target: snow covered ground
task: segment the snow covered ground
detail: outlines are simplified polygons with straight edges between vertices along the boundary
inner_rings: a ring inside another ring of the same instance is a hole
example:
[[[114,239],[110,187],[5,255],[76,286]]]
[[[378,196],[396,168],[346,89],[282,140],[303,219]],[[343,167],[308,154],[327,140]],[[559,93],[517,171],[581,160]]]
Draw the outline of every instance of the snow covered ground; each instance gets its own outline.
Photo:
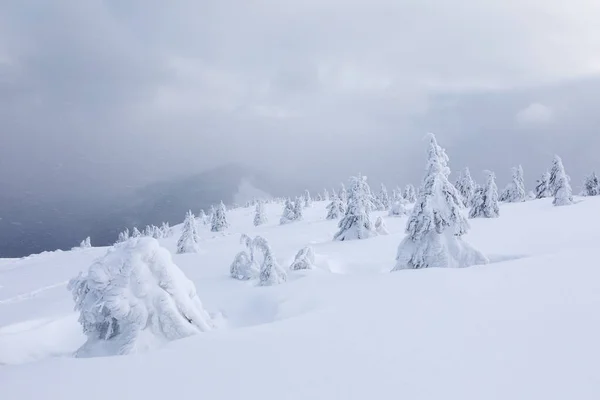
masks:
[[[553,207],[550,199],[501,206],[501,218],[471,220],[472,230],[464,238],[490,257],[491,264],[463,269],[406,270],[390,273],[398,244],[404,236],[405,218],[384,217],[390,234],[361,241],[333,242],[337,221],[324,221],[326,202],[315,202],[300,222],[278,226],[282,205],[267,204],[268,224],[254,228],[252,208],[229,211],[230,228],[223,234],[210,233],[208,225],[202,228],[201,253],[173,255],[174,261],[197,286],[199,297],[221,328],[171,343],[153,351],[129,356],[77,359],[70,356],[85,340],[65,284],[107,251],[105,247],[39,254],[22,259],[0,259],[0,398],[10,400],[41,399],[73,400],[118,399],[368,399],[600,399],[600,271],[598,265],[600,197],[582,199],[573,206]],[[241,250],[240,233],[267,237],[281,266],[288,267],[299,249],[309,244],[315,249],[317,270],[290,272],[288,283],[267,288],[229,278],[229,267],[236,253]],[[180,226],[172,237],[160,242],[174,254]]]

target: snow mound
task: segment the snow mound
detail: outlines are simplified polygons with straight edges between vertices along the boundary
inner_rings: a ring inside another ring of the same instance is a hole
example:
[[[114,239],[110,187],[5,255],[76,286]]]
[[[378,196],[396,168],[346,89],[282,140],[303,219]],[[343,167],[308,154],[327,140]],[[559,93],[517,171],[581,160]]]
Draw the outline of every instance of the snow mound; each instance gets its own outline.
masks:
[[[85,274],[81,274],[69,282],[68,288],[72,293],[75,303],[75,310],[80,312],[79,321],[87,338],[84,344],[75,354],[81,357],[120,355],[133,353],[153,347],[161,343],[182,338],[210,330],[213,326],[210,317],[203,307],[197,295],[195,286],[173,262],[169,251],[159,245],[157,239],[142,237],[121,243],[109,249],[105,256],[93,263]]]

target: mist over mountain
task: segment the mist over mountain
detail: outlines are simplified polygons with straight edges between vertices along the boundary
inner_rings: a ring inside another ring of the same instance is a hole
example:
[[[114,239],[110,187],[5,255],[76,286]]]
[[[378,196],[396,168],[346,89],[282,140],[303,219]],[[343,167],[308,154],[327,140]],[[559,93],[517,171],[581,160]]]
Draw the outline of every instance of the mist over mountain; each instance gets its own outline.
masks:
[[[249,167],[236,164],[230,164],[193,175],[154,183],[120,196],[109,199],[97,199],[93,196],[61,201],[40,199],[26,196],[19,198],[0,197],[0,257],[18,257],[47,250],[68,249],[77,245],[84,237],[91,236],[93,244],[98,246],[113,244],[122,229],[136,226],[141,229],[150,224],[159,224],[164,221],[174,224],[181,222],[186,211],[190,209],[196,214],[202,209],[208,212],[210,206],[222,201],[229,206],[246,201],[259,194],[277,196],[298,194],[306,187],[302,181],[281,179],[272,175]]]

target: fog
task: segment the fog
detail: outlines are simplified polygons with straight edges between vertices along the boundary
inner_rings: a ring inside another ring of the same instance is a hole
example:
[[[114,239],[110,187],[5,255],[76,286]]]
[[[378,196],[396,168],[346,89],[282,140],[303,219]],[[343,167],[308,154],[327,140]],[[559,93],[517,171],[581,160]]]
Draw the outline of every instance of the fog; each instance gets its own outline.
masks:
[[[5,0],[0,5],[0,194],[13,198],[97,201],[153,182],[184,176],[232,162],[271,171],[286,179],[311,182],[314,187],[330,185],[360,171],[379,181],[394,183],[419,182],[423,166],[424,133],[434,131],[451,156],[452,167],[470,166],[475,173],[489,167],[505,180],[512,165],[523,163],[529,184],[547,167],[554,153],[560,153],[568,170],[577,180],[597,166],[597,112],[600,64],[600,3],[594,0],[523,0],[518,2],[466,0],[335,0],[173,1],[143,0],[35,1]]]

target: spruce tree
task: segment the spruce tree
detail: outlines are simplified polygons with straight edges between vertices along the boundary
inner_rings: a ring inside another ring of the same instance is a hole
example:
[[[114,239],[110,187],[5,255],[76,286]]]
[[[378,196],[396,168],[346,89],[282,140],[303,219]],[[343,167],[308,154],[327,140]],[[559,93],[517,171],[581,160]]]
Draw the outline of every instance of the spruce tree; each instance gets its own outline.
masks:
[[[461,195],[463,202],[464,206],[467,207],[471,206],[474,193],[475,185],[470,173],[468,166],[461,172],[455,186]]]
[[[282,215],[280,219],[280,224],[282,225],[290,223],[294,221],[295,221],[295,217],[294,204],[291,200],[290,198],[286,198]]]
[[[328,201],[331,200],[331,195],[325,187],[323,194],[323,199],[324,201]]]
[[[210,219],[207,215],[203,209],[201,209],[199,213],[198,218],[199,222],[203,225],[207,225]]]
[[[260,200],[259,199],[256,203],[255,213],[254,220],[254,226],[258,226],[263,224],[267,222],[267,219],[264,208],[264,203]]]
[[[410,203],[414,203],[416,200],[416,192],[415,188],[412,184],[408,184],[405,188],[404,195],[403,194],[404,199]]]
[[[556,156],[554,165],[553,166],[553,171],[551,171],[551,178],[550,183],[554,191],[553,194],[554,196],[553,205],[558,206],[570,205],[573,204],[572,190],[570,184],[570,178],[566,173],[560,157]]]
[[[382,183],[381,185],[381,189],[379,195],[379,200],[380,210],[383,211],[388,211],[390,208],[390,201],[386,186]]]
[[[358,239],[364,239],[376,236],[376,233],[370,219],[369,213],[370,209],[368,205],[370,192],[366,183],[366,178],[359,174],[357,177],[351,177],[351,187],[348,196],[347,208],[344,216],[338,225],[340,229],[334,236],[334,240],[340,241]]]
[[[306,203],[306,197],[302,198],[301,196],[300,198],[296,198],[294,205],[294,221],[298,221],[303,219],[303,201],[305,205]]]
[[[323,199],[320,193],[317,193],[316,200],[318,202],[324,201],[323,200]]]
[[[305,190],[304,198],[304,207],[306,207],[307,208],[312,206],[312,199],[309,191],[307,190]]]
[[[124,231],[119,233],[118,238],[116,242],[118,245],[118,243],[122,243],[126,241],[130,238],[130,236],[128,228],[127,227]]]
[[[600,195],[600,181],[598,177],[594,171],[588,176],[586,178],[584,183],[583,196],[596,196]]]
[[[331,200],[331,201],[327,207],[327,211],[328,211],[326,218],[328,220],[339,219],[343,213],[342,210],[342,203],[340,199],[335,195],[332,195]]]
[[[469,218],[495,218],[499,216],[498,192],[494,173],[490,171],[486,171],[487,175],[486,183],[484,187],[477,187],[473,199],[473,204],[469,214]]]
[[[535,194],[535,198],[540,199],[552,196],[552,193],[550,187],[550,172],[545,172],[541,177],[541,178],[536,181]]]
[[[338,191],[338,196],[344,205],[345,204],[346,204],[348,200],[347,190],[346,189],[344,183],[341,183],[339,193]]]
[[[315,268],[315,255],[312,247],[308,246],[301,249],[296,255],[294,261],[290,267],[291,270],[309,270]]]
[[[271,248],[266,239],[257,235],[254,239],[252,243],[255,248],[263,252],[263,261],[260,268],[259,279],[259,286],[269,286],[284,283],[287,279],[287,275],[285,271],[277,262],[274,256]]]
[[[427,268],[432,267],[464,267],[488,262],[484,256],[463,240],[462,236],[467,233],[469,226],[468,221],[462,213],[462,202],[461,195],[448,180],[450,172],[448,165],[448,158],[445,152],[437,143],[434,135],[430,133],[429,153],[425,177],[419,192],[417,200],[407,223],[406,231],[407,235],[399,245],[394,270]]]
[[[221,201],[213,214],[211,222],[211,232],[221,232],[228,228],[229,226],[226,215],[226,209],[224,203]]]
[[[91,239],[89,236],[81,242],[79,247],[83,249],[91,248],[92,247],[91,243]]]
[[[520,164],[518,167],[512,168],[512,181],[508,185],[500,198],[501,201],[508,202],[521,202],[525,201],[526,195],[525,187],[524,183],[523,170]]]
[[[131,237],[134,238],[138,238],[142,236],[142,234],[137,227],[134,227],[132,231]]]
[[[177,243],[177,254],[188,253],[194,253],[198,252],[199,248],[199,244],[200,240],[197,228],[196,220],[194,214],[189,210],[186,214],[186,216],[183,224],[182,233]]]
[[[387,235],[390,233],[389,232],[385,223],[384,219],[380,216],[378,216],[374,225],[375,231],[380,235]]]

